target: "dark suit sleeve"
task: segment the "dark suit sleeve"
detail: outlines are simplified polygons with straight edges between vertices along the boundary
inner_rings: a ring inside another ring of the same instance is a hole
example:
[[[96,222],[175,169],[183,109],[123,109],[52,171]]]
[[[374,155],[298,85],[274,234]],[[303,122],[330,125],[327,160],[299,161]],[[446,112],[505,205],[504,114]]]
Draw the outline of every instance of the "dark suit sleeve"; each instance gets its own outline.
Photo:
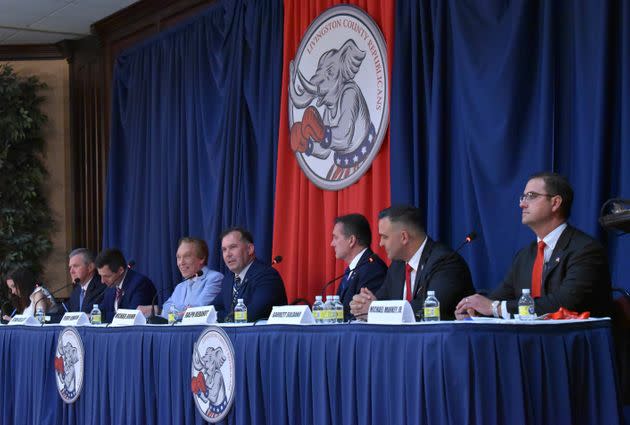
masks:
[[[524,267],[519,265],[525,262],[526,253],[524,251],[519,253],[515,258],[511,267],[508,273],[500,285],[495,290],[490,293],[489,298],[495,300],[508,300],[519,299],[522,289],[519,283],[519,278],[523,279]]]
[[[401,284],[395,281],[404,279],[404,276],[401,271],[400,262],[394,260],[387,271],[383,283],[380,288],[375,295],[376,299],[381,300],[388,300],[401,298],[393,293],[393,288]]]
[[[79,310],[79,304],[81,287],[80,285],[76,285],[71,294],[67,303],[68,310],[71,312],[78,312]]]
[[[101,307],[100,307],[104,323],[109,323],[113,320],[114,312],[115,288],[107,288],[104,293],[103,301]]]
[[[248,315],[248,321],[252,322],[261,319],[268,318],[273,306],[278,305],[286,305],[287,301],[286,292],[281,278],[277,271],[269,267],[262,269],[262,271],[251,278],[255,279],[255,289],[252,298],[247,305]]]
[[[151,281],[147,277],[143,276],[142,277],[132,295],[129,301],[127,308],[134,309],[141,305],[150,305],[156,293],[155,287]]]
[[[228,282],[228,278],[229,277],[225,276],[222,282],[221,291],[215,298],[213,302],[214,307],[217,312],[217,319],[219,322],[223,322],[227,314],[224,302],[225,293],[230,287],[230,291],[233,285],[231,278]]]

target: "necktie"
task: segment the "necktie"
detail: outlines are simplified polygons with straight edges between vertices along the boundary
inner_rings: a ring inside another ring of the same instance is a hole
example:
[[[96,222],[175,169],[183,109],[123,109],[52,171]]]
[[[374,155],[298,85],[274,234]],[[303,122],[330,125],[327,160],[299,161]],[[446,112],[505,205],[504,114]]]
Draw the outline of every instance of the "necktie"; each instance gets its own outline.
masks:
[[[116,289],[116,301],[117,309],[120,305],[120,302],[122,298],[123,294],[122,288],[118,287]]]
[[[411,283],[411,271],[414,269],[407,263],[405,266],[405,280],[406,296],[406,300],[410,302],[411,302],[412,298]]]
[[[535,260],[532,271],[532,281],[531,292],[533,298],[537,298],[541,296],[542,277],[543,273],[544,257],[544,253],[545,243],[541,240],[538,244],[537,254]]]
[[[341,295],[347,288],[349,284],[349,276],[351,271],[348,266],[344,271],[344,275],[339,288],[338,294]]]
[[[81,290],[80,297],[80,304],[79,308],[80,312],[82,310],[82,306],[84,301],[86,290],[82,288]]]
[[[240,276],[236,275],[235,274],[233,289],[232,310],[237,303],[239,293],[241,286],[241,280]]]

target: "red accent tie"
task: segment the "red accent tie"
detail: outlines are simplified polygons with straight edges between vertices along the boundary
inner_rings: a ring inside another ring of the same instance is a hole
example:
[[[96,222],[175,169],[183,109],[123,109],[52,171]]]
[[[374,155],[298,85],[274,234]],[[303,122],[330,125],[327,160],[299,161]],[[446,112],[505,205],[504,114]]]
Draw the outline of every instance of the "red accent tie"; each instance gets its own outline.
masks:
[[[411,275],[412,267],[407,263],[405,267],[405,271],[406,273],[405,278],[406,296],[406,300],[410,302],[411,302],[412,298],[411,283]]]
[[[116,298],[116,303],[120,304],[120,302],[122,298],[122,289],[119,287],[117,287],[116,290],[116,295],[115,300]]]
[[[541,296],[542,278],[543,272],[545,243],[541,240],[538,244],[537,255],[533,266],[532,273],[532,283],[531,290],[533,298],[537,298]]]

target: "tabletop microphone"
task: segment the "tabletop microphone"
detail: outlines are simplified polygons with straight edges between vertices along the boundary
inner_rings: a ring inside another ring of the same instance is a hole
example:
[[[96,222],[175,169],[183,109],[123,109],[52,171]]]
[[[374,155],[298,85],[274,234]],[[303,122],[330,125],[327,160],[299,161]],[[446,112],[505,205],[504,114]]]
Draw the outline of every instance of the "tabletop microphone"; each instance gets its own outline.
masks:
[[[281,255],[278,255],[274,257],[271,264],[273,265],[278,264],[281,262],[282,262],[283,258]]]
[[[135,267],[136,263],[136,261],[134,260],[130,260],[128,263],[127,268],[129,269],[133,269]]]
[[[41,290],[44,295],[44,297],[37,301],[34,306],[33,313],[35,315],[37,311],[37,306],[41,301],[48,300],[55,301],[54,295],[65,289],[70,287],[74,287],[80,280],[77,278],[72,282],[59,288],[54,291],[50,292],[45,286],[40,284],[36,284],[36,286],[40,286],[42,288]]]
[[[322,288],[321,293],[322,297],[324,297],[325,293],[325,292],[328,288],[328,287],[338,280],[344,277],[345,276],[345,272],[340,275],[335,277],[326,283]],[[372,263],[376,260],[374,260],[375,253],[372,253],[368,258],[361,262],[356,265],[354,269],[352,269],[352,273],[353,273],[359,268],[367,264]]]

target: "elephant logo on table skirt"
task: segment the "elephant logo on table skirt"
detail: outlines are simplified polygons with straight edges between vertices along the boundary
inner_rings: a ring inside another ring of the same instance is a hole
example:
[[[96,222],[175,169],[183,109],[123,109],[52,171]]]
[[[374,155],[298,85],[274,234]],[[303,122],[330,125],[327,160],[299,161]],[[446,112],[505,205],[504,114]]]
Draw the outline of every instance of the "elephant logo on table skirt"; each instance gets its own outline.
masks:
[[[219,422],[225,418],[229,412],[234,398],[235,368],[234,363],[234,352],[232,344],[223,330],[217,327],[210,327],[199,337],[193,349],[191,372],[191,390],[198,410],[206,420],[212,423]]]
[[[57,388],[60,395],[64,402],[69,403],[73,403],[79,396],[82,390],[84,370],[84,350],[81,338],[75,328],[65,328],[59,333],[56,352],[54,360],[54,365]]]
[[[387,70],[387,55],[384,38],[375,22],[362,10],[352,5],[340,5],[328,9],[313,21],[302,39],[295,57],[289,64],[289,105],[290,145],[295,154],[300,166],[310,180],[320,188],[339,191],[357,181],[369,168],[379,149],[387,129],[389,97]]]

